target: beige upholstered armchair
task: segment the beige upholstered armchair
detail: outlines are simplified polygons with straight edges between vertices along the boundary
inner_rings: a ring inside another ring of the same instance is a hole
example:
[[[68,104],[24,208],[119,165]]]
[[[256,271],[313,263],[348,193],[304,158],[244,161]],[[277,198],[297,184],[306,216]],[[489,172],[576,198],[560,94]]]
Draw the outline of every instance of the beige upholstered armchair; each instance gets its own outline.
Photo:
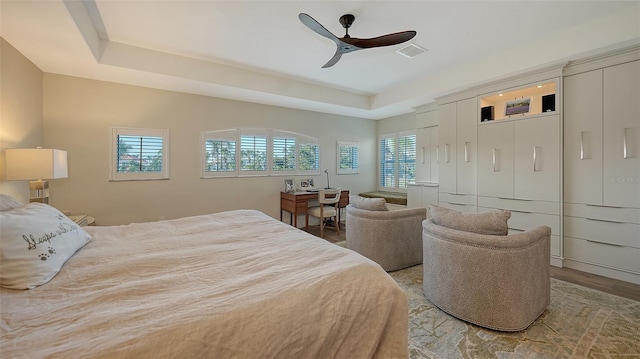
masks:
[[[462,320],[487,328],[504,331],[518,331],[526,328],[543,313],[550,303],[550,227],[543,226],[517,234],[506,235],[506,219],[510,217],[510,212],[506,212],[504,235],[480,234],[450,228],[438,225],[434,221],[436,216],[431,208],[433,217],[423,221],[423,293],[429,301],[444,311]],[[467,224],[474,228],[478,228],[479,218],[488,214],[473,214],[474,217],[460,218],[450,223]],[[493,213],[493,217],[501,215]]]
[[[426,208],[403,209],[388,211],[385,206],[382,210],[376,210],[358,208],[359,202],[351,198],[350,203],[346,208],[347,215],[346,220],[346,247],[359,253],[381,265],[385,271],[393,271],[422,263],[422,252],[421,223],[426,217]],[[380,199],[384,206],[384,199]]]

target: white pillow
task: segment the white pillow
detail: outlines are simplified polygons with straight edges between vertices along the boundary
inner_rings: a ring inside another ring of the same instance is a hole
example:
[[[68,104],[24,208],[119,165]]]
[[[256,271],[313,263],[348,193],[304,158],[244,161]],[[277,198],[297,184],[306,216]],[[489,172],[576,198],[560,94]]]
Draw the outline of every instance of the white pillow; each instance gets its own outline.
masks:
[[[56,275],[68,259],[78,250],[91,240],[91,236],[79,226],[58,210],[48,205],[39,203],[31,203],[23,207],[0,212],[0,286],[15,289],[31,289],[48,282]]]
[[[388,211],[388,207],[386,205],[386,200],[383,198],[367,198],[355,195],[349,195],[349,204],[356,208],[365,210],[376,211]]]
[[[22,207],[24,204],[19,201],[13,197],[9,195],[5,194],[0,194],[0,211],[4,211],[16,208]]]

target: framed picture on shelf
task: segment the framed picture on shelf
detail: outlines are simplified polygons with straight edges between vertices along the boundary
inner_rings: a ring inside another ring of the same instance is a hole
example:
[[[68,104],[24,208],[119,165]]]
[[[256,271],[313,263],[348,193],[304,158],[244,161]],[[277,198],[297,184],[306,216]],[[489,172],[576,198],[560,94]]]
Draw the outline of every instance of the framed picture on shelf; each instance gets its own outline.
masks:
[[[285,179],[285,192],[288,193],[295,193],[296,189],[295,188],[294,180],[292,179]]]
[[[527,98],[522,98],[509,101],[505,103],[505,116],[507,117],[513,115],[529,113],[530,111],[531,97],[525,97]]]

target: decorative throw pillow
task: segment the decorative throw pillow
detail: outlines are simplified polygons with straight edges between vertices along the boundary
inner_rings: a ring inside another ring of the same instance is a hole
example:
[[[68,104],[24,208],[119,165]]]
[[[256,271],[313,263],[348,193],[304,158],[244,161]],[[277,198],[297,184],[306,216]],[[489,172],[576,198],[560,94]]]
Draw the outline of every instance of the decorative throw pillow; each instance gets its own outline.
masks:
[[[386,200],[383,198],[367,198],[355,195],[349,195],[349,203],[354,207],[360,209],[374,211],[388,211],[386,204]]]
[[[55,208],[45,204],[37,203],[31,203],[23,207],[0,212],[0,286],[15,289],[31,289],[48,282],[56,275],[68,259],[78,250],[91,240],[91,236],[79,226]]]
[[[22,207],[24,204],[19,201],[13,197],[5,194],[0,194],[0,211],[4,211]]]
[[[511,215],[510,211],[501,210],[479,213],[464,213],[454,210],[442,207],[434,206],[430,206],[431,216],[436,224],[445,227],[468,232],[491,235],[508,235],[508,227],[507,222]]]

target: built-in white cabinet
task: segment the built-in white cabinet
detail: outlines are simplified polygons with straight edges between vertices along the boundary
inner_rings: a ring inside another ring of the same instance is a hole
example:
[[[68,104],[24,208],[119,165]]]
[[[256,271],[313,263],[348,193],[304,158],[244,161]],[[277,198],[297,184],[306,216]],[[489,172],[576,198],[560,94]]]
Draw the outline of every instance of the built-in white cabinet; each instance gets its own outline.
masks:
[[[474,97],[440,105],[438,113],[439,119],[439,138],[438,145],[439,159],[438,163],[439,171],[439,205],[467,212],[476,212],[476,178],[477,156],[477,101]]]
[[[564,247],[565,265],[571,268],[607,276],[640,284],[640,61],[625,61],[564,77],[564,141]]]
[[[429,206],[432,205],[438,205],[438,185],[434,183],[417,183],[408,185],[407,190],[407,208],[427,208],[427,217],[430,217]]]
[[[481,124],[478,129],[478,195],[523,200],[533,200],[560,202],[560,123],[559,114],[528,119]]]
[[[416,162],[416,182],[421,182],[438,183],[438,178],[439,170],[438,166],[439,156],[438,140],[439,136],[438,115],[438,110],[417,113],[416,144],[417,157]]]
[[[519,88],[503,92],[491,93],[480,98],[480,107],[493,106],[499,109],[501,115],[492,120],[481,121],[477,123],[478,146],[477,185],[478,212],[500,209],[508,210],[512,213],[508,223],[510,234],[532,229],[542,225],[551,227],[551,246],[552,264],[562,266],[561,183],[561,112],[554,102],[552,111],[543,111],[544,107],[540,103],[543,96],[555,99],[561,96],[555,93],[560,79],[548,79]],[[521,109],[522,113],[505,116],[509,103],[515,103],[514,97],[525,99],[526,108]]]

